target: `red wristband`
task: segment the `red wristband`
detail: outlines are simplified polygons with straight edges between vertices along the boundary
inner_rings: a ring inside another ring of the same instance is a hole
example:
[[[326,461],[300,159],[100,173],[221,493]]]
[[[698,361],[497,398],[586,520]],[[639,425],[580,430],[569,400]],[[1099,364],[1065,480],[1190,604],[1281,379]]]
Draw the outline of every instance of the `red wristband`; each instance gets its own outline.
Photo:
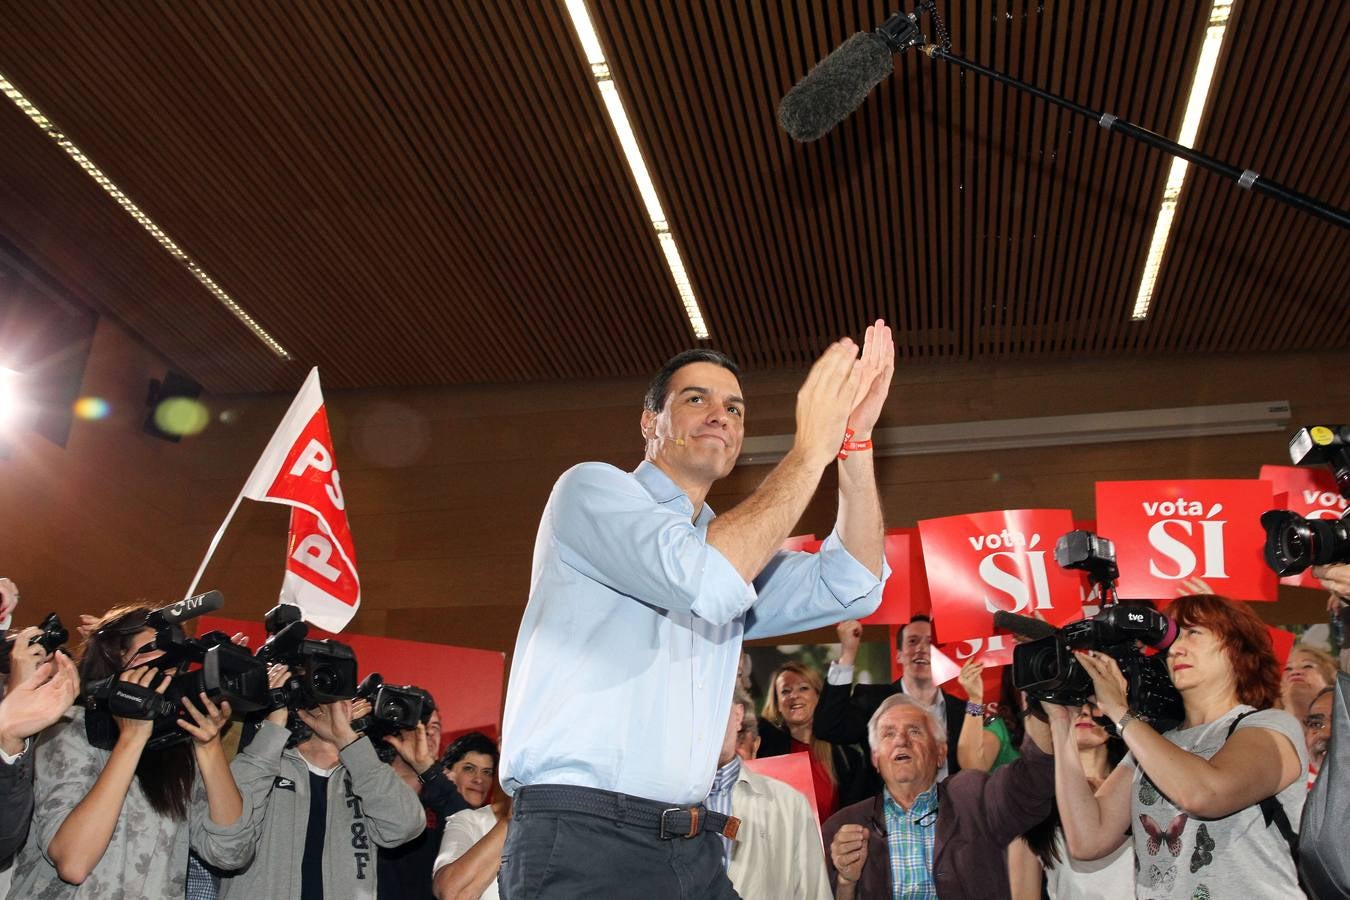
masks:
[[[873,441],[869,440],[855,442],[852,439],[855,433],[852,429],[846,429],[844,440],[837,456],[838,459],[842,460],[847,458],[850,452],[870,450],[873,448]]]

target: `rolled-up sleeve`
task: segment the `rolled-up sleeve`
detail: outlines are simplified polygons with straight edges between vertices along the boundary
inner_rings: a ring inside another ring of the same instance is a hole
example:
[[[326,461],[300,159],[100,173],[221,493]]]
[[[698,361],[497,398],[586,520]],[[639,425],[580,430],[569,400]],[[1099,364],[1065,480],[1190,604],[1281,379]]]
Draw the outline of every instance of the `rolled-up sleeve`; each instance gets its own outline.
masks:
[[[559,481],[548,504],[547,521],[561,561],[588,578],[649,605],[666,610],[693,614],[717,625],[727,624],[745,612],[756,600],[756,591],[718,550],[707,543],[707,526],[696,526],[685,512],[656,502],[631,476],[605,464],[583,464],[568,471]]]
[[[861,618],[874,612],[881,603],[883,586],[891,571],[884,560],[880,579],[849,553],[833,530],[816,554],[785,551],[778,553],[755,581],[757,598],[747,618],[745,634],[746,639],[794,633],[833,624],[848,618]]]

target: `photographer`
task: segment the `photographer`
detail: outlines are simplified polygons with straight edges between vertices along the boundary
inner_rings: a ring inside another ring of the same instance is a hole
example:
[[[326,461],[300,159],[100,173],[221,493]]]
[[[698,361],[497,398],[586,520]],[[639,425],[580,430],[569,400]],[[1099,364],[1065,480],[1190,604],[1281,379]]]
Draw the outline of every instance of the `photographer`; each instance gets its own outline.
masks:
[[[256,835],[252,859],[222,879],[221,898],[300,898],[304,900],[376,897],[378,847],[397,847],[421,834],[426,820],[417,796],[388,765],[381,762],[371,741],[353,732],[350,699],[294,711],[298,721],[310,734],[291,746],[285,707],[269,714],[251,741],[230,765],[245,794],[259,807],[262,819]]]
[[[438,755],[441,737],[440,715],[429,693],[425,699],[420,723],[414,728],[403,729],[382,738],[396,753],[391,762],[393,769],[419,797],[424,808],[428,812],[426,829],[422,834],[398,848],[379,848],[378,893],[381,900],[433,900],[433,870],[447,820],[456,813],[471,808],[449,776]]]
[[[1305,795],[1306,751],[1300,724],[1284,711],[1272,709],[1279,696],[1279,670],[1264,623],[1244,604],[1204,595],[1180,597],[1168,610],[1180,629],[1166,659],[1169,674],[1182,698],[1185,714],[1182,725],[1161,735],[1129,709],[1125,681],[1115,660],[1099,651],[1076,651],[1095,688],[1094,702],[1114,724],[1131,752],[1094,793],[1075,748],[1072,709],[1047,703],[1055,743],[1056,794],[1069,854],[1078,859],[1097,859],[1112,853],[1133,832],[1139,897],[1157,895],[1262,898],[1301,897],[1291,853],[1292,823],[1298,822]]]
[[[248,847],[249,813],[230,773],[218,736],[229,717],[228,705],[217,706],[202,696],[200,708],[187,698],[182,702],[187,716],[176,723],[191,741],[159,750],[147,750],[154,721],[116,718],[117,737],[110,751],[93,746],[87,737],[84,708],[74,707],[36,743],[35,807],[30,836],[16,862],[12,896],[30,898],[118,898],[131,889],[140,897],[178,900],[184,895],[190,845],[208,863],[225,868],[241,865]],[[170,681],[149,664],[163,653],[154,647],[156,629],[145,627],[152,608],[138,605],[108,611],[85,643],[79,674],[86,685],[120,674],[120,684],[163,692]]]

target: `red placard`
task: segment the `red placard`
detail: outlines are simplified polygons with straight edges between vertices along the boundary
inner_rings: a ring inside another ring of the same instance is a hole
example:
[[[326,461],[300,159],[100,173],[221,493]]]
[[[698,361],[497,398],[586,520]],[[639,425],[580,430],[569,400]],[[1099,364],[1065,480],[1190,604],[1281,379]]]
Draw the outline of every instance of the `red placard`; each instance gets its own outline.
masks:
[[[1285,508],[1307,518],[1332,519],[1341,517],[1347,509],[1347,500],[1339,494],[1333,475],[1324,468],[1281,466],[1261,466],[1259,478],[1271,482],[1275,497],[1273,508]],[[1299,574],[1280,579],[1280,584],[1318,589],[1324,589],[1309,569]]]
[[[944,644],[941,649],[959,668],[973,657],[979,659],[984,665],[981,677],[984,688],[984,703],[999,701],[1002,687],[1002,668],[1011,663],[1014,642],[1011,636],[997,635],[988,638],[978,638],[951,644]],[[967,694],[958,679],[954,678],[942,686],[945,691],[963,699],[967,699]]]
[[[1098,482],[1096,493],[1099,533],[1114,542],[1121,575],[1117,591],[1122,598],[1166,600],[1183,595],[1210,591],[1233,599],[1275,601],[1278,581],[1263,559],[1264,532],[1258,517],[1273,506],[1271,482],[1256,480],[1170,480],[1160,481]]]
[[[360,677],[378,671],[389,684],[413,684],[428,690],[436,700],[441,717],[444,744],[467,731],[481,731],[495,740],[499,737],[504,681],[504,657],[502,653],[437,644],[348,633],[334,636],[313,627],[308,636],[315,639],[331,637],[351,646],[355,651]],[[241,632],[249,637],[249,647],[255,651],[267,637],[262,622],[205,616],[198,621],[197,634],[218,630],[231,635]]]
[[[1058,538],[1073,529],[1072,514],[1067,510],[1012,510],[979,513],[920,521],[919,528],[936,630],[946,643],[987,636],[993,633],[992,615],[998,609],[1028,615],[1036,613],[1055,626],[1081,617],[1081,583],[1077,573],[1063,570],[1054,562],[1053,549]]]
[[[1273,626],[1266,626],[1272,640],[1272,648],[1280,670],[1282,673],[1288,661],[1289,656],[1296,639],[1294,634],[1281,628]]]
[[[915,615],[928,613],[930,606],[920,540],[916,529],[896,529],[885,534],[885,555],[892,572],[884,587],[882,603],[875,612],[861,620],[863,624],[905,624]]]
[[[776,756],[743,761],[742,766],[759,774],[779,780],[787,784],[805,796],[811,808],[813,817],[819,824],[820,818],[811,771],[810,756],[809,751],[800,751]]]

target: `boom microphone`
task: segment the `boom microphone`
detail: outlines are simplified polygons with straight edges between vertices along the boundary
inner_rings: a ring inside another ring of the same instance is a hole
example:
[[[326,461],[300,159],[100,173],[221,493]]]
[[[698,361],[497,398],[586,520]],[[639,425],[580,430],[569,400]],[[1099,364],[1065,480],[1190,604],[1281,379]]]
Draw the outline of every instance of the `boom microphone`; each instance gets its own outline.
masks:
[[[853,112],[879,83],[893,73],[892,55],[918,43],[921,38],[915,20],[898,12],[874,31],[856,33],[820,62],[783,97],[778,110],[778,122],[793,139],[804,142],[818,139]]]

